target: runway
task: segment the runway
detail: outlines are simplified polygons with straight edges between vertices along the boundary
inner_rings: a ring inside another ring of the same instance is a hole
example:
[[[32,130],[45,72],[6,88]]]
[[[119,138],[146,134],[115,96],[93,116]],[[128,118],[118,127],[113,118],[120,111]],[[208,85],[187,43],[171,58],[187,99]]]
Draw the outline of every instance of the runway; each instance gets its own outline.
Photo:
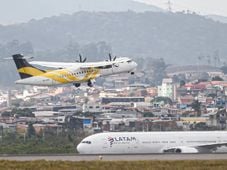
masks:
[[[13,156],[0,156],[0,160],[5,160],[26,161],[43,160],[52,161],[93,161],[103,159],[101,160],[108,161],[125,161],[146,160],[227,160],[227,153],[222,153],[220,154],[160,154],[140,155],[33,155]]]

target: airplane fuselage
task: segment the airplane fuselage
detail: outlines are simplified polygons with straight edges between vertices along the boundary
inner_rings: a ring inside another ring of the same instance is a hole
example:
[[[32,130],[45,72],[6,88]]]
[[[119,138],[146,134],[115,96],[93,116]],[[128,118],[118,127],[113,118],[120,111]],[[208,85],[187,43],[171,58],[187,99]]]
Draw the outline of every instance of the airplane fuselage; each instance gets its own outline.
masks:
[[[81,154],[138,154],[159,153],[172,152],[187,153],[210,152],[209,147],[214,145],[217,146],[220,144],[227,143],[227,132],[223,131],[209,131],[203,132],[199,131],[197,132],[189,131],[187,132],[125,132],[101,133],[90,136],[82,140],[80,144],[77,147],[78,152]]]
[[[63,84],[72,83],[81,83],[98,78],[99,77],[105,76],[122,73],[133,72],[135,69],[137,65],[134,61],[128,60],[122,60],[117,63],[113,64],[111,64],[92,68],[93,67],[87,68],[83,68],[72,66],[68,68],[64,68],[46,72],[47,73],[39,74],[40,73],[35,74],[35,76],[29,78],[18,80],[17,79],[16,84],[32,85],[49,86],[59,85]],[[22,74],[23,73],[23,69],[25,70],[27,68],[24,68],[20,70]]]

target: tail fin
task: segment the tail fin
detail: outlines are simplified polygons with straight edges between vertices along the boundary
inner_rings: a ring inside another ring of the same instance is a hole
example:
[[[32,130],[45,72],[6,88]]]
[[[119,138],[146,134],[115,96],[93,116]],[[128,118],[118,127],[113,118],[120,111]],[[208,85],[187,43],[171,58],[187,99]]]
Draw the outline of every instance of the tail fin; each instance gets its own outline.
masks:
[[[27,62],[23,55],[19,54],[16,54],[12,56],[17,68],[17,70],[22,80],[23,79],[28,78],[30,77],[39,75],[44,73],[47,71],[39,69],[33,66]]]

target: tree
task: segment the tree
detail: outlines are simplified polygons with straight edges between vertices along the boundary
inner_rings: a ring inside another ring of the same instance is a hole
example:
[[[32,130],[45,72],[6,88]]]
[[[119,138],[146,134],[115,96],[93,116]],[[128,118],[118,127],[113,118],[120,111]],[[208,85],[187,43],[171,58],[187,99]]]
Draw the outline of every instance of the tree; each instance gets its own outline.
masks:
[[[184,80],[180,80],[180,87],[184,86],[185,85],[185,81]]]
[[[227,74],[227,65],[225,65],[221,67],[222,72],[225,74]]]
[[[205,82],[209,80],[209,74],[206,72],[202,72],[199,77],[199,80],[197,81],[201,82]]]
[[[11,112],[7,111],[3,111],[5,112],[1,113],[1,116],[4,117],[8,117],[12,116]]]
[[[197,117],[201,115],[201,104],[198,100],[194,100],[192,104],[191,103],[191,107],[197,112]]]
[[[212,78],[212,81],[223,81],[223,79],[221,77],[217,76],[216,76]]]
[[[152,101],[155,102],[159,102],[163,101],[165,105],[166,104],[172,105],[173,102],[172,101],[169,97],[165,97],[159,96],[158,97],[154,97],[156,98]]]
[[[35,128],[34,128],[32,123],[29,123],[28,125],[27,134],[28,138],[31,138],[36,137],[36,133]]]
[[[151,60],[146,62],[146,66],[147,70],[153,70],[153,80],[155,84],[156,85],[160,85],[163,79],[166,75],[165,70],[167,66],[165,63],[164,59],[162,58],[158,58],[160,59],[151,59]]]
[[[12,114],[15,115],[17,115],[21,117],[35,117],[35,115],[33,114],[31,109],[27,108],[23,109],[13,108],[12,110]]]
[[[154,114],[151,112],[143,112],[143,117],[154,117]]]

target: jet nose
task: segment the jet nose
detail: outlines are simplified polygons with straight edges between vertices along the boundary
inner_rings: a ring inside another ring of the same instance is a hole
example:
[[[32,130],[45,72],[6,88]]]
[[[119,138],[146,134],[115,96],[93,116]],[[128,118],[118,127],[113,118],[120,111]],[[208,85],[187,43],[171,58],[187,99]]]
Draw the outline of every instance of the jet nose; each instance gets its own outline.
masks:
[[[80,142],[77,146],[77,150],[81,155],[82,151],[82,147]]]
[[[79,154],[87,154],[89,150],[86,145],[82,144],[84,143],[79,143],[77,146],[77,150]]]
[[[136,68],[138,64],[137,63],[133,61],[133,68]]]

